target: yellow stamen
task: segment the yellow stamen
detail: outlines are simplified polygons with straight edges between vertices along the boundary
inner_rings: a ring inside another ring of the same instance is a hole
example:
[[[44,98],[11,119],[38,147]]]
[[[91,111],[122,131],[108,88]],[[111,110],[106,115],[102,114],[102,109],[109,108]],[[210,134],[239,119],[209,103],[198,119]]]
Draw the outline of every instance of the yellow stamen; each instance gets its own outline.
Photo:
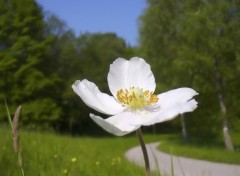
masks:
[[[133,110],[138,110],[146,106],[148,106],[152,104],[157,103],[159,98],[154,94],[148,90],[144,91],[142,88],[136,87],[131,87],[128,89],[120,89],[117,93],[117,98],[122,104],[122,106],[128,106]]]

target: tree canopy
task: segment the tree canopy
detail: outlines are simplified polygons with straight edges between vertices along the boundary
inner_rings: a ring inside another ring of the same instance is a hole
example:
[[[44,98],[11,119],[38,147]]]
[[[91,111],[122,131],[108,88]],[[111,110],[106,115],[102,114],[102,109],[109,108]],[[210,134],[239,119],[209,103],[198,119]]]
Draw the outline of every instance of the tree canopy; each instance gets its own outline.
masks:
[[[1,72],[0,87],[1,111],[4,112],[4,98],[6,98],[11,110],[15,109],[18,105],[22,104],[22,124],[31,128],[47,128],[51,127],[61,131],[67,130],[81,132],[87,131],[89,110],[73,92],[71,86],[75,80],[86,78],[97,83],[103,91],[108,92],[107,78],[106,80],[109,64],[118,57],[129,57],[133,55],[134,50],[130,47],[126,45],[125,41],[113,33],[100,33],[94,34],[86,33],[76,37],[73,32],[65,23],[65,22],[49,12],[44,12],[38,4],[33,0],[13,0],[9,1],[1,0],[0,5],[0,74]],[[0,116],[0,121],[7,121],[3,112]]]
[[[23,119],[24,123],[29,123],[30,121],[34,124],[41,122],[55,120],[61,113],[61,109],[58,108],[54,100],[48,96],[51,94],[51,90],[57,79],[51,74],[48,76],[42,67],[46,67],[48,61],[46,57],[47,46],[51,40],[43,35],[44,26],[43,17],[40,9],[34,1],[30,0],[17,0],[7,1],[1,0],[0,35],[1,50],[0,55],[0,70],[1,74],[0,87],[1,91],[0,96],[2,100],[2,105],[4,105],[4,96],[11,107],[15,107],[19,104],[22,104],[23,108]],[[1,107],[1,111],[5,111]],[[3,119],[3,114],[0,118]]]
[[[159,77],[161,90],[166,88],[164,87],[188,86],[192,87],[199,91],[199,110],[191,115],[197,118],[188,118],[189,123],[188,128],[195,133],[208,135],[221,132],[221,123],[223,123],[223,129],[239,130],[239,115],[238,108],[234,104],[237,100],[236,92],[239,85],[238,77],[239,73],[239,51],[240,24],[239,20],[240,16],[240,5],[237,1],[221,0],[217,1],[213,0],[206,1],[196,0],[179,1],[179,0],[172,1],[162,0],[148,0],[148,7],[141,17],[140,40],[140,46],[144,54],[153,63],[153,68],[157,73]],[[203,123],[205,125],[197,125]],[[229,85],[234,84],[234,86]]]
[[[201,94],[197,97],[200,106],[194,113],[183,115],[182,122],[178,119],[163,125],[159,124],[155,129],[165,129],[169,131],[179,130],[182,125],[191,136],[215,136],[220,134],[223,129],[239,131],[240,119],[240,110],[238,106],[240,81],[238,77],[240,73],[240,50],[239,46],[240,34],[240,4],[235,0],[184,0],[147,0],[148,5],[140,18],[140,31],[139,46],[135,48],[127,45],[125,41],[114,33],[84,33],[78,36],[67,26],[65,22],[49,12],[45,12],[34,0],[14,0],[8,1],[0,0],[0,111],[5,112],[4,103],[5,97],[12,112],[18,105],[22,104],[22,118],[21,123],[27,127],[34,128],[52,128],[59,131],[82,133],[96,132],[99,128],[88,118],[90,111],[73,92],[71,86],[76,80],[87,79],[97,84],[102,92],[109,93],[107,82],[107,74],[111,63],[118,57],[129,58],[136,56],[145,58],[150,64],[156,78],[157,88],[156,93],[179,87],[192,87]],[[8,122],[5,113],[1,113],[0,122]]]

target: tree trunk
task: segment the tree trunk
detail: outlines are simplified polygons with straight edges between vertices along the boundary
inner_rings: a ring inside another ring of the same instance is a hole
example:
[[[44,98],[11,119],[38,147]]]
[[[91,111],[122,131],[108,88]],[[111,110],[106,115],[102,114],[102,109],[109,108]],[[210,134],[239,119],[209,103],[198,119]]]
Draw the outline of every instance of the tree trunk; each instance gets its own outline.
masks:
[[[229,129],[227,113],[227,109],[224,98],[223,91],[222,80],[222,76],[220,72],[217,59],[216,58],[214,63],[215,73],[215,84],[217,91],[220,107],[222,116],[223,124],[223,137],[225,145],[225,148],[230,151],[234,151],[234,148],[232,142],[231,137],[229,133]]]
[[[188,135],[186,125],[184,114],[181,114],[181,122],[182,132],[182,136],[184,140],[184,141],[188,141]]]

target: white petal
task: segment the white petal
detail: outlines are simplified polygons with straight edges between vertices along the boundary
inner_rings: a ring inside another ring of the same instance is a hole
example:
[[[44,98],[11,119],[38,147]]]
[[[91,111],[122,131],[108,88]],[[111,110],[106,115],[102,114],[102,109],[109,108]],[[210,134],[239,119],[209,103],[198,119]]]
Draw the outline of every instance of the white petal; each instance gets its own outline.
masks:
[[[191,112],[197,108],[197,103],[193,98],[192,100],[185,102],[180,103],[168,108],[162,109],[161,109],[157,112],[146,112],[141,114],[142,116],[142,125],[148,126],[149,125],[153,125],[153,124],[162,122],[174,119],[176,117],[180,114],[186,113],[187,112]]]
[[[146,63],[144,59],[136,57],[132,57],[129,61],[122,58],[117,59],[110,65],[110,69],[108,75],[108,80],[109,88],[112,94],[116,97],[116,93],[121,89],[127,89],[133,86],[136,87],[143,88],[144,90],[148,90],[154,92],[155,90],[156,85],[154,76],[148,63]]]
[[[99,91],[98,87],[93,83],[85,79],[86,80],[79,81],[81,80],[76,81],[72,86],[73,89],[76,94],[80,96],[84,103],[93,109],[94,109],[99,112],[110,115],[114,115],[119,113],[123,111],[124,109],[116,100],[115,98]]]
[[[193,96],[197,95],[198,93],[194,90],[190,88],[179,88],[177,89],[171,90],[169,91],[158,95],[159,100],[158,101],[158,106],[160,106],[160,109],[164,109],[176,106],[177,105],[188,101],[193,98]]]
[[[90,114],[90,117],[100,126],[105,130],[117,136],[122,136],[132,132],[133,131],[134,131],[140,127],[139,123],[141,122],[139,116],[135,116],[135,115],[129,112],[124,112],[117,115],[104,119],[100,117],[93,114]]]
[[[197,103],[193,98],[192,100],[193,96],[197,95],[198,93],[194,90],[190,88],[180,88],[172,90],[158,95],[159,100],[157,104],[155,104],[157,111],[146,111],[142,113],[142,124],[145,125],[150,125],[173,119],[174,118],[178,115],[186,112],[190,112],[197,108]]]

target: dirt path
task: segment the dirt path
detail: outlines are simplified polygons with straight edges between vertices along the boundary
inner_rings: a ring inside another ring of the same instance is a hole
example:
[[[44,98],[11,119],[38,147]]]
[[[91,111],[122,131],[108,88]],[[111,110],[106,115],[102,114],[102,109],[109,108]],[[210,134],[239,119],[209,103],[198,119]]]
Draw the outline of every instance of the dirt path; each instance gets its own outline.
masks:
[[[173,156],[172,159],[174,167],[173,166],[174,172],[174,176],[240,176],[240,165],[235,165],[218,163],[206,161]],[[166,174],[171,175],[171,155],[159,151],[155,148],[160,144],[158,143],[147,144],[147,148],[149,156],[151,170],[160,170],[163,175]],[[136,164],[144,167],[144,162],[142,152],[140,147],[134,147],[126,152],[125,155],[128,160],[135,163]],[[211,153],[208,154],[211,155]]]

